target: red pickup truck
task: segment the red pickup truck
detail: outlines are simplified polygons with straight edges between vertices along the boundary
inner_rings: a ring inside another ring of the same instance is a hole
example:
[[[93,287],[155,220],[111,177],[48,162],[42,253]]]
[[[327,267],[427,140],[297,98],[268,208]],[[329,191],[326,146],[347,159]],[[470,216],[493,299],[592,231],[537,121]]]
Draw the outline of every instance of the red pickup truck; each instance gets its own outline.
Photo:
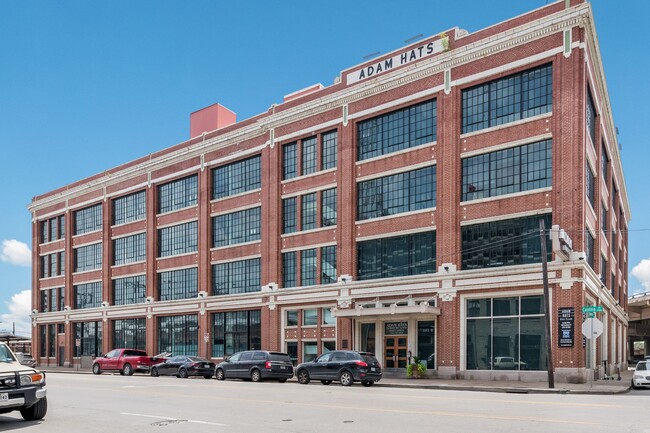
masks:
[[[104,371],[119,371],[120,374],[129,376],[136,372],[149,372],[151,367],[157,363],[164,362],[166,358],[162,356],[153,357],[149,357],[145,351],[133,349],[114,349],[102,357],[96,358],[93,363],[92,370],[94,374],[100,374]]]

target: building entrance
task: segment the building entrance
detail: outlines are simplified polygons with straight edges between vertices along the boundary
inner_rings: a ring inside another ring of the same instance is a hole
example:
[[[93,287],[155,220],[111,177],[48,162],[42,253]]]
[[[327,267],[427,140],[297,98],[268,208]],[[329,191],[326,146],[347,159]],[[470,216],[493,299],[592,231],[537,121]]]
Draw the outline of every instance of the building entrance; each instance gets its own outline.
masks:
[[[385,368],[406,368],[408,360],[407,352],[408,348],[408,339],[406,335],[392,335],[384,338],[384,364]]]

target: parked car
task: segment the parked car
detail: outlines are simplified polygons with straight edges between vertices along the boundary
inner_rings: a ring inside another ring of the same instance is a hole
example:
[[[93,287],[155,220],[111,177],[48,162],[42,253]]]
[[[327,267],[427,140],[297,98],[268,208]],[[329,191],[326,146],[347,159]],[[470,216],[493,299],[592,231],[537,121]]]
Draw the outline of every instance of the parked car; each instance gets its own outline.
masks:
[[[93,362],[92,370],[94,374],[100,374],[105,371],[119,371],[120,374],[129,376],[136,372],[149,372],[152,366],[165,360],[165,354],[158,355],[154,357],[149,357],[145,351],[134,349],[114,349],[102,357],[95,358]]]
[[[332,351],[322,355],[313,361],[300,364],[296,367],[296,376],[300,384],[307,384],[312,380],[320,380],[325,385],[329,385],[334,381],[338,381],[344,386],[349,386],[356,382],[360,382],[365,386],[370,386],[382,379],[382,371],[381,366],[374,354],[366,352],[346,351]]]
[[[34,358],[29,354],[28,354],[21,352],[15,352],[16,357],[20,364],[25,365],[30,367],[34,367],[36,366],[36,362]]]
[[[494,365],[494,369],[503,370],[528,370],[529,368],[528,363],[521,361],[515,361],[514,357],[504,356],[499,357],[495,357]]]
[[[641,387],[650,387],[650,361],[644,361],[639,361],[636,365],[631,384],[633,389],[637,389]]]
[[[283,383],[293,376],[293,365],[288,354],[279,352],[259,351],[246,351],[236,353],[229,357],[215,367],[215,377],[219,380],[223,380],[227,378],[234,378],[249,379],[254,382],[258,382],[267,379],[276,379],[278,382]]]
[[[152,366],[150,375],[156,377],[162,375],[173,375],[180,378],[187,378],[190,376],[202,376],[206,379],[211,379],[215,368],[215,363],[212,362],[204,358],[191,356],[179,355],[180,356],[175,356],[163,362]]]
[[[20,411],[22,417],[28,421],[41,420],[47,413],[47,404],[45,374],[19,363],[16,357],[5,343],[0,343],[0,415],[14,411]]]

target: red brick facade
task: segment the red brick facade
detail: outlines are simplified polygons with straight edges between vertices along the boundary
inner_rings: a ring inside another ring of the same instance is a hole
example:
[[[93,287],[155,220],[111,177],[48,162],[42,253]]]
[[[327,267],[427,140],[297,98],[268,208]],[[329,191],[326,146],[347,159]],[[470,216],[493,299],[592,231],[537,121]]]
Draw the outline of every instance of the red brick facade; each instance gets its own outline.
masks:
[[[302,342],[316,342],[320,353],[325,341],[335,341],[337,348],[360,349],[360,323],[377,323],[376,347],[381,363],[385,363],[381,330],[385,322],[408,321],[408,350],[417,351],[417,321],[435,320],[436,374],[442,377],[486,377],[490,372],[466,370],[465,301],[473,296],[542,292],[541,264],[534,264],[476,270],[461,270],[461,227],[466,224],[552,212],[552,221],[571,234],[575,253],[570,260],[556,259],[548,264],[551,295],[553,362],[560,377],[586,379],[585,367],[606,360],[610,364],[626,362],[627,226],[630,216],[622,171],[590,6],[582,1],[572,0],[569,8],[561,1],[470,35],[456,28],[402,50],[448,38],[444,50],[347,86],[346,75],[366,65],[351,67],[332,86],[302,90],[256,117],[226,126],[154,154],[34,198],[29,210],[33,213],[33,346],[40,365],[71,365],[81,362],[74,355],[74,322],[102,321],[103,325],[102,353],[112,350],[112,320],[126,318],[146,318],[146,349],[157,354],[157,317],[184,314],[198,315],[198,356],[213,356],[203,336],[212,337],[211,318],[216,311],[261,310],[262,348],[286,351],[286,342],[297,342],[298,359],[302,360]],[[461,135],[462,89],[549,63],[552,67],[553,97],[552,112]],[[461,203],[462,158],[480,152],[529,143],[538,139],[552,139],[552,187]],[[437,168],[437,207],[360,222],[356,218],[357,181],[434,163]],[[357,241],[429,230],[437,231],[437,273],[411,277],[357,281]],[[430,99],[437,100],[437,141],[406,150],[357,162],[358,122]],[[283,289],[281,253],[336,244],[338,284]],[[309,137],[320,134],[335,130],[338,134],[337,168],[282,181],[282,145]],[[337,187],[337,225],[282,235],[282,198],[291,197]],[[237,295],[213,296],[211,263],[261,256],[261,291]],[[212,249],[212,216],[261,205],[262,228],[260,241]],[[212,201],[212,168],[255,155],[261,155],[261,189]],[[41,313],[40,290],[64,287],[66,306],[73,306],[73,285],[101,280],[105,307]],[[207,297],[165,302],[156,299],[157,272],[186,267],[198,267],[199,291],[207,291]],[[198,250],[194,253],[158,259],[157,229],[177,222],[198,221]],[[165,214],[157,214],[157,185],[193,174],[198,175],[198,205]],[[123,306],[111,305],[111,280],[119,277],[145,274],[147,294],[154,302]],[[581,340],[581,306],[589,303],[604,306],[605,332],[589,362]],[[112,227],[112,199],[141,190],[146,191],[147,219]],[[139,232],[146,233],[146,262],[112,267],[113,238]],[[103,246],[103,269],[73,273],[73,248],[100,241]],[[101,202],[104,230],[73,236],[73,211]],[[558,321],[557,312],[559,307],[575,307],[575,346],[561,349],[557,343]],[[596,176],[596,196],[609,205],[609,231],[601,231],[601,208],[593,209],[585,195],[586,164],[590,163]],[[65,275],[40,279],[40,257],[54,251],[66,251]],[[66,215],[65,239],[42,243],[40,222],[59,215]],[[285,311],[318,308],[318,325],[286,327]],[[42,326],[62,323],[64,332],[56,334],[55,357],[41,352]],[[585,107],[588,87],[596,104],[596,144],[592,144],[586,128]],[[595,270],[584,259],[586,229],[594,235]],[[546,372],[508,373],[511,379],[531,380]],[[323,325],[323,308],[333,308],[336,325]],[[362,305],[381,304],[376,316],[361,316]],[[610,160],[605,180],[601,174],[602,142]],[[608,270],[604,285],[600,280],[600,254],[607,258]],[[611,191],[619,190],[613,204]],[[403,300],[407,306],[390,307]],[[611,232],[618,233],[613,247]]]

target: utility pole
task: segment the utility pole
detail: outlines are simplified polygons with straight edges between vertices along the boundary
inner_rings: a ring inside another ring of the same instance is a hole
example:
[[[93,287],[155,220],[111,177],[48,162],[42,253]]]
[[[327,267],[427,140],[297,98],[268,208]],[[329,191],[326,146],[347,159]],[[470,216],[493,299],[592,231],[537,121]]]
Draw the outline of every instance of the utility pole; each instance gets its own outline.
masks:
[[[548,386],[550,389],[554,388],[554,374],[552,354],[552,350],[550,313],[550,309],[547,264],[547,256],[545,232],[545,224],[543,219],[540,219],[540,237],[541,247],[542,263],[543,283],[544,297],[543,310],[544,314],[546,347],[548,372]]]

